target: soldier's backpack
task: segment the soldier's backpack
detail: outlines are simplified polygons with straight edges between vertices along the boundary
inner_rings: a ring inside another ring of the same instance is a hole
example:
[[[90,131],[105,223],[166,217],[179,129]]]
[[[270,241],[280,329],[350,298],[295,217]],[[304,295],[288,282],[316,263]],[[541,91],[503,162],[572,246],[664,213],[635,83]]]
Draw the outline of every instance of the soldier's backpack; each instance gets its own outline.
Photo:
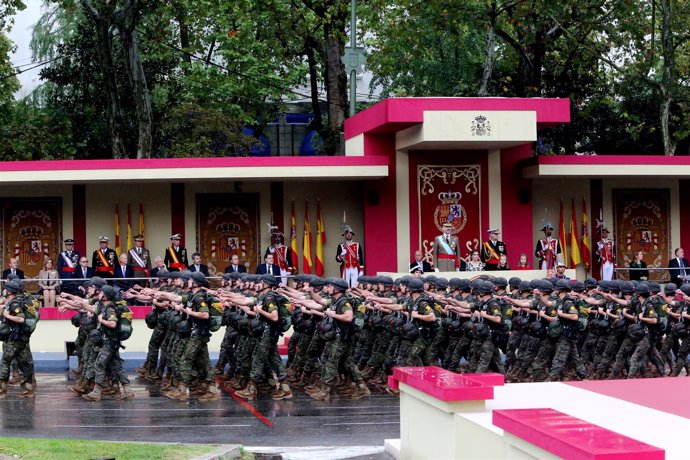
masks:
[[[207,294],[206,302],[208,306],[209,312],[209,329],[211,332],[215,332],[219,330],[223,324],[223,317],[224,307],[218,298]]]
[[[361,331],[363,328],[367,319],[366,307],[362,301],[359,298],[348,296],[348,300],[353,310],[353,319],[351,325],[350,334],[355,334]]]
[[[127,305],[126,301],[123,300],[115,302],[117,325],[116,329],[117,333],[117,338],[121,341],[126,341],[131,337],[133,329],[132,324],[133,317],[132,312]]]
[[[40,319],[40,304],[36,297],[28,295],[24,295],[18,299],[21,303],[25,314],[24,331],[25,334],[30,335],[34,332],[37,324]]]
[[[285,332],[289,330],[292,325],[292,305],[287,301],[289,300],[282,295],[270,293],[268,298],[272,299],[277,306],[278,307],[279,323],[278,327],[281,332]]]

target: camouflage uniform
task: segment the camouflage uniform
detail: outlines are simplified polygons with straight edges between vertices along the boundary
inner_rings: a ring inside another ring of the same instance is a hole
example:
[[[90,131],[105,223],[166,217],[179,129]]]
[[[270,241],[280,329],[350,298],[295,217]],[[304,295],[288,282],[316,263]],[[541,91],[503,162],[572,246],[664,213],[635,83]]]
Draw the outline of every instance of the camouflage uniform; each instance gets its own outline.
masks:
[[[506,318],[500,301],[496,298],[490,298],[478,306],[479,310],[491,316],[498,316],[502,319],[500,324],[485,320],[481,317],[478,318],[478,326],[483,323],[485,332],[483,337],[477,336],[473,343],[470,351],[471,361],[468,368],[469,372],[483,373],[488,371],[492,363],[501,374],[506,372],[500,360],[500,356],[498,346],[498,342],[502,333]]]
[[[103,339],[103,344],[98,352],[95,363],[95,383],[99,386],[103,386],[106,374],[115,375],[118,381],[124,385],[129,385],[130,382],[122,366],[122,361],[119,355],[120,341],[117,335],[117,328],[102,327]],[[106,321],[118,321],[115,304],[110,301],[103,301],[99,310],[103,312],[103,319]]]
[[[180,353],[179,366],[180,376],[185,385],[189,386],[194,376],[194,371],[207,382],[212,384],[214,382],[208,350],[208,343],[212,334],[208,328],[208,320],[203,320],[191,317],[192,330],[190,338],[186,341],[186,345]],[[187,296],[183,296],[182,303],[185,304],[195,312],[202,313],[209,313],[209,300],[205,292],[200,291]]]
[[[10,368],[13,361],[17,368],[21,370],[23,377],[22,383],[24,384],[33,382],[34,372],[33,360],[29,345],[30,335],[25,328],[25,324],[14,323],[9,320],[5,320],[10,327],[11,331],[9,340],[5,342],[3,348],[2,365],[0,369],[0,381],[7,383],[10,375]],[[25,306],[21,299],[16,297],[8,302],[4,308],[16,317],[26,318]]]
[[[360,372],[355,364],[351,353],[352,349],[352,339],[350,334],[351,324],[342,322],[333,318],[325,318],[324,321],[332,320],[335,331],[335,338],[327,342],[324,352],[324,362],[321,375],[321,379],[324,384],[330,387],[335,383],[335,378],[338,374],[340,368],[350,375],[354,381],[362,381]],[[352,306],[348,297],[342,295],[336,301],[331,304],[330,309],[340,316],[352,310]]]
[[[644,368],[648,359],[648,355],[652,345],[656,340],[658,324],[653,324],[642,323],[645,331],[644,336],[637,342],[630,358],[630,366],[628,374],[628,378],[635,378],[640,370]],[[651,299],[647,299],[640,307],[639,310],[642,314],[644,318],[656,318],[658,323],[658,315],[655,307]]]
[[[251,364],[250,377],[252,381],[257,382],[264,380],[267,369],[276,374],[278,380],[282,381],[286,375],[285,367],[279,354],[277,343],[280,334],[279,325],[270,321],[261,315],[261,320],[265,322],[265,326],[252,355]],[[269,292],[257,298],[257,307],[268,313],[271,313],[279,310],[278,300],[273,292]]]
[[[561,337],[556,346],[549,376],[549,380],[561,380],[566,369],[566,365],[570,363],[575,366],[576,372],[581,379],[587,377],[587,372],[581,359],[577,348],[577,344],[579,321],[560,317],[557,319],[562,325],[562,332]],[[565,314],[579,314],[579,309],[576,303],[570,298],[566,297],[559,300],[557,310]]]

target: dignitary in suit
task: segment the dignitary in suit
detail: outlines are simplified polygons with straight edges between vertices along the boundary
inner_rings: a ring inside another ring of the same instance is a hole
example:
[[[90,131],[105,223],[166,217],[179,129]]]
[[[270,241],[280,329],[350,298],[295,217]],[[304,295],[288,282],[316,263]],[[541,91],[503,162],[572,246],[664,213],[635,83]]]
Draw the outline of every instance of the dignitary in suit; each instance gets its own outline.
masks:
[[[165,273],[169,273],[162,257],[160,256],[156,256],[154,260],[154,262],[155,266],[151,269],[151,277],[158,277],[159,273],[164,270]]]
[[[134,236],[134,240],[135,246],[127,252],[127,265],[131,267],[134,272],[134,278],[148,278],[151,274],[151,258],[149,250],[143,247],[144,241],[144,236],[140,234]],[[147,282],[143,281],[139,281],[138,284],[145,286]]]
[[[450,222],[443,223],[443,233],[434,239],[433,250],[433,261],[434,265],[438,271],[442,272],[459,271],[461,266],[461,262],[462,258],[460,250],[460,242],[458,237],[452,234],[453,227]]]
[[[595,253],[601,266],[601,273],[600,271],[601,280],[605,280],[609,281],[613,279],[614,273],[614,269],[616,261],[615,244],[613,240],[608,239],[609,231],[606,227],[602,227],[601,232],[601,238],[597,243],[597,248]]]
[[[415,260],[410,263],[410,273],[414,273],[414,271],[418,266],[422,273],[431,272],[433,271],[431,264],[423,258],[423,254],[421,250],[417,250],[415,253]]]
[[[497,270],[499,265],[502,254],[507,256],[507,251],[506,244],[503,242],[498,240],[499,230],[498,228],[491,228],[488,230],[489,240],[484,242],[482,245],[480,254],[482,262],[485,264],[485,270],[490,271]]]
[[[231,264],[225,268],[225,273],[246,273],[247,269],[245,265],[240,265],[239,257],[236,253],[231,256]]]
[[[64,250],[58,255],[57,262],[57,270],[60,280],[68,280],[73,278],[75,270],[79,267],[79,261],[81,257],[80,253],[74,250],[74,240],[70,238],[64,240]],[[80,293],[78,290],[79,285],[71,282],[62,281],[61,291],[71,294],[76,295]]]
[[[677,248],[674,253],[676,257],[670,260],[668,265],[672,283],[674,283],[678,286],[680,286],[688,280],[688,275],[690,275],[690,266],[687,259],[684,258],[684,250],[681,248]]]
[[[364,275],[364,262],[363,249],[361,244],[353,240],[355,233],[351,227],[346,225],[342,234],[344,238],[344,242],[338,245],[335,258],[340,265],[341,277],[347,282],[350,287],[356,287],[358,277]]]
[[[553,271],[556,267],[556,265],[559,260],[559,256],[562,252],[562,249],[558,240],[552,237],[552,233],[554,229],[550,222],[545,222],[541,230],[544,234],[545,237],[536,242],[535,255],[539,260],[539,269],[549,271]]]
[[[18,258],[11,258],[9,262],[9,268],[2,272],[2,278],[7,279],[9,275],[13,275],[20,279],[24,279],[25,276],[23,271],[18,268]]]
[[[115,268],[114,273],[114,278],[112,282],[112,286],[117,287],[123,291],[130,289],[135,282],[130,279],[134,277],[134,272],[132,268],[127,264],[128,260],[128,256],[125,252],[119,256],[119,265]]]
[[[75,270],[73,274],[73,281],[63,281],[63,287],[62,291],[66,293],[64,286],[67,283],[71,284],[76,294],[83,297],[85,293],[83,289],[85,282],[95,276],[95,270],[88,266],[88,259],[84,256],[80,257],[78,266]]]
[[[256,273],[261,275],[268,274],[278,277],[282,276],[281,275],[279,267],[274,263],[274,259],[273,254],[267,254],[265,257],[265,263],[257,265]]]
[[[189,270],[193,272],[199,272],[203,274],[207,277],[210,276],[207,265],[201,264],[201,254],[197,252],[192,254],[192,263],[189,267]]]
[[[187,252],[185,248],[181,246],[181,234],[175,234],[170,237],[171,245],[166,249],[164,262],[170,272],[177,271],[181,271],[186,269],[188,265]]]
[[[629,268],[635,269],[629,271],[629,276],[631,281],[647,281],[649,277],[649,271],[647,268],[646,262],[644,260],[644,255],[643,251],[637,251],[634,256],[634,260],[630,263]]]
[[[109,239],[107,236],[99,236],[99,242],[100,248],[93,252],[91,267],[93,267],[97,275],[103,278],[113,278],[114,268],[117,263],[118,256],[114,250],[108,247]]]

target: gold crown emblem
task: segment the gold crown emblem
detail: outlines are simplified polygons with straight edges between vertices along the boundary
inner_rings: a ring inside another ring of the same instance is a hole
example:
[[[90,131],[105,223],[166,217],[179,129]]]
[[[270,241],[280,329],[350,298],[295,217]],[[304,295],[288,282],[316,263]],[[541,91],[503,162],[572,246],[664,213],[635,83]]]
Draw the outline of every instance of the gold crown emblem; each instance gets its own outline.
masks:
[[[483,124],[487,119],[485,116],[481,115],[477,116],[475,119],[479,124]]]
[[[223,235],[232,234],[236,234],[240,231],[240,227],[238,224],[232,223],[221,223],[216,226],[216,230],[219,234]]]
[[[639,217],[632,218],[630,222],[636,229],[640,230],[645,229],[649,229],[653,224],[653,219],[650,218],[645,216],[639,216]]]
[[[27,226],[20,229],[20,234],[22,238],[31,239],[35,239],[40,237],[43,233],[43,228],[36,226]]]
[[[438,197],[440,201],[444,204],[455,204],[459,202],[463,195],[459,192],[452,192],[448,191],[450,192],[442,192],[438,194]]]

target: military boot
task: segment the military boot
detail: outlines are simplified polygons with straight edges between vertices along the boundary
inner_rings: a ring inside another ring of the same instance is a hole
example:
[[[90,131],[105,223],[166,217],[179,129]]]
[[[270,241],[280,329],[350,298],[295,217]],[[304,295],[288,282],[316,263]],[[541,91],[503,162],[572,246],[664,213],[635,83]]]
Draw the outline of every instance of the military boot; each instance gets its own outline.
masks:
[[[198,400],[201,401],[210,401],[219,400],[220,398],[220,393],[217,386],[215,385],[208,385],[207,391],[203,394],[199,396]]]
[[[103,389],[101,385],[95,385],[94,390],[89,393],[82,395],[82,398],[89,401],[94,401],[96,402],[101,401],[102,397],[102,389]]]
[[[240,397],[247,400],[252,400],[256,399],[257,395],[257,390],[256,383],[252,380],[250,380],[245,389],[237,391],[235,394]]]
[[[164,396],[165,396],[171,399],[176,399],[180,392],[180,386],[183,384],[180,382],[175,386],[173,387],[169,390],[162,392]]]
[[[308,393],[309,392],[319,389],[321,385],[321,382],[318,374],[312,373],[309,377],[309,379],[306,384],[304,388],[304,391]]]
[[[22,382],[22,378],[18,372],[17,371],[13,371],[10,380],[6,383],[9,385],[18,385]]]
[[[283,400],[290,399],[294,396],[289,385],[288,384],[283,382],[280,385],[278,392],[273,395],[272,398],[274,400]]]
[[[17,395],[18,397],[27,398],[34,398],[35,396],[34,387],[31,383],[21,384],[21,390]]]
[[[7,395],[7,382],[3,381],[0,381],[0,399],[5,398]]]
[[[131,400],[135,398],[135,396],[131,388],[130,384],[123,384],[121,393],[114,399],[119,400]]]
[[[310,373],[302,373],[302,374],[298,376],[293,380],[288,380],[288,382],[291,386],[296,388],[299,389],[304,389],[304,388],[306,384],[309,380],[311,375]]]
[[[308,395],[312,396],[311,395],[319,392],[323,390],[324,383],[323,385],[323,381],[319,380],[312,385],[305,387],[304,392]]]
[[[169,374],[162,379],[160,386],[161,391],[168,391],[172,389],[173,387],[172,380],[172,376]]]
[[[357,390],[351,397],[351,399],[360,399],[364,397],[367,397],[371,395],[371,392],[364,381],[365,380],[360,380],[362,381],[357,382],[356,390]]]
[[[173,399],[181,401],[185,401],[188,400],[189,396],[189,392],[187,386],[183,383],[181,383],[178,388],[178,391],[173,395],[175,396],[170,396],[172,400]]]
[[[314,400],[321,401],[330,401],[332,387],[326,384],[323,384],[320,390],[310,395]]]
[[[78,395],[81,395],[86,393],[86,387],[88,383],[85,379],[81,378],[80,378],[74,386],[69,386],[69,390]]]
[[[363,370],[362,369],[361,375],[363,379],[368,380],[372,378],[374,374],[375,370],[373,367],[367,365]]]
[[[223,381],[228,382],[234,378],[234,377],[233,373],[228,370],[220,377]]]
[[[134,369],[136,373],[140,375],[139,376],[143,377],[147,374],[148,374],[150,370],[146,366],[144,367],[136,368]]]

